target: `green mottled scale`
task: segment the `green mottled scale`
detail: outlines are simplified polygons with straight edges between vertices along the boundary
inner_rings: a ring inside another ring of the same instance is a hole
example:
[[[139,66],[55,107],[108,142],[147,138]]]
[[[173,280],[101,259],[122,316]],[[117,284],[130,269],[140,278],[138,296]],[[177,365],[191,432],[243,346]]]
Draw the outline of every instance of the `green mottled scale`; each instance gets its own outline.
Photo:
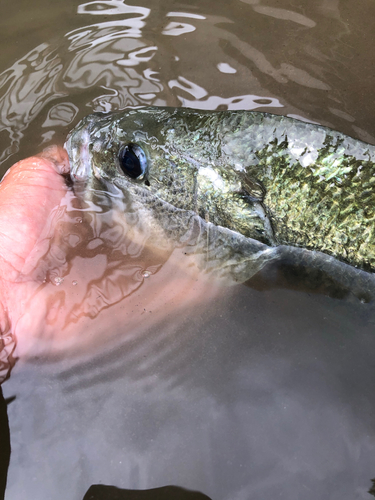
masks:
[[[260,178],[265,189],[264,204],[272,222],[275,239],[278,244],[294,245],[324,252],[365,269],[375,269],[375,236],[374,232],[375,184],[375,148],[323,127],[299,122],[284,117],[270,117],[265,115],[262,122],[269,120],[278,130],[274,132],[275,138],[269,137],[268,145],[256,146],[255,152],[259,164],[245,168],[247,175]],[[238,142],[234,137],[232,144]]]
[[[118,158],[120,148],[129,143],[135,143],[141,146],[147,157],[148,169],[145,180],[132,182],[154,197],[146,196],[143,200],[160,199],[180,209],[192,211],[205,220],[232,230],[271,246],[288,245],[320,251],[365,270],[375,271],[375,147],[323,127],[284,117],[248,111],[225,111],[215,112],[168,108],[143,108],[112,113],[91,115],[81,122],[69,137],[68,150],[77,176],[88,176],[87,165],[82,158],[82,137],[86,134],[88,145],[87,155],[96,177],[111,181],[123,177]]]

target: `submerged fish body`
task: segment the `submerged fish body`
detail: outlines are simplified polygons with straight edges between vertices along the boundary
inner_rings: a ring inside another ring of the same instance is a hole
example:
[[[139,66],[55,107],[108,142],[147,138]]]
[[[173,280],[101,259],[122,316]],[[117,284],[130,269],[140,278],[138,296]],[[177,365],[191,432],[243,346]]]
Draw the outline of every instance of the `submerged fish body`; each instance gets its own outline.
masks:
[[[344,272],[335,258],[354,267],[344,266],[350,283],[359,273],[355,268],[373,272],[375,267],[375,147],[356,140],[327,128],[280,116],[248,111],[225,111],[213,112],[179,108],[140,108],[111,113],[99,113],[87,116],[69,135],[66,145],[70,157],[72,181],[83,187],[86,197],[103,190],[123,193],[127,201],[127,211],[137,215],[139,221],[150,216],[163,234],[180,244],[194,241],[195,252],[202,254],[206,267],[228,271],[233,281],[245,281],[268,261],[286,254],[294,247],[295,258],[310,262],[321,261],[320,267],[336,275]],[[361,273],[368,289],[372,280],[371,273]]]

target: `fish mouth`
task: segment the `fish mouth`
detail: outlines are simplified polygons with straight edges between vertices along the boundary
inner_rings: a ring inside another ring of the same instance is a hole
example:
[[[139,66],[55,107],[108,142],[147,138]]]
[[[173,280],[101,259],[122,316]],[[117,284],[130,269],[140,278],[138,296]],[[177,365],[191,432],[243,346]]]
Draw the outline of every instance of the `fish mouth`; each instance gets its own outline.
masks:
[[[91,168],[91,160],[90,162],[91,155],[89,150],[89,146],[91,142],[90,138],[90,134],[86,127],[78,133],[76,132],[68,136],[67,140],[64,145],[65,149],[67,150],[71,167],[70,170],[70,174],[72,182],[83,182],[89,179]]]
[[[94,169],[94,174],[97,174],[93,165],[92,158],[92,147],[95,136],[102,128],[109,126],[114,113],[101,113],[97,112],[85,117],[68,135],[64,146],[68,154],[71,167],[70,172],[71,179],[73,183],[84,183],[88,181],[92,174],[92,169]]]

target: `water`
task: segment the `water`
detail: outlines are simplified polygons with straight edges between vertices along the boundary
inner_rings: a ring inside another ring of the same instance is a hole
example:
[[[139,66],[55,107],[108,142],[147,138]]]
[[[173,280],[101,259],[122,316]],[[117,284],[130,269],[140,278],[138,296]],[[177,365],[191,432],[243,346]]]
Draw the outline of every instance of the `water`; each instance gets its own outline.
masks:
[[[372,306],[330,290],[309,287],[285,265],[267,267],[246,286],[235,287],[213,300],[174,304],[167,272],[164,290],[171,293],[170,307],[142,307],[147,311],[135,310],[145,298],[144,286],[134,298],[132,315],[127,302],[119,303],[98,321],[89,321],[79,329],[79,351],[47,358],[45,351],[31,361],[18,364],[3,388],[5,398],[17,397],[8,406],[12,446],[6,498],[60,499],[81,498],[92,483],[112,484],[125,489],[147,489],[171,484],[200,491],[213,499],[372,499],[368,491],[375,473],[375,451],[373,386],[374,316]],[[253,109],[298,117],[317,122],[374,144],[374,32],[369,21],[375,13],[373,2],[352,3],[336,0],[322,0],[299,5],[291,1],[240,0],[229,2],[145,2],[133,7],[120,1],[80,3],[74,0],[52,4],[41,0],[37,2],[9,2],[2,8],[0,68],[0,153],[2,173],[15,162],[53,143],[63,143],[68,131],[88,112],[145,104],[195,107],[203,109]],[[83,280],[75,276],[54,285],[57,294],[69,287],[78,294]],[[163,295],[152,274],[143,281],[155,291],[149,296],[158,299]],[[21,354],[31,346],[19,345]]]

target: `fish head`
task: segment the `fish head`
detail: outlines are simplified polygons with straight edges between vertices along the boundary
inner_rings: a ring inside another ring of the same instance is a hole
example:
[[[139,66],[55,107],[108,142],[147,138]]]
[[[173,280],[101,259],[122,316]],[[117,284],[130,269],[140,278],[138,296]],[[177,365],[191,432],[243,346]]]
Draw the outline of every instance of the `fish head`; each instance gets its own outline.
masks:
[[[262,205],[264,190],[260,181],[247,173],[244,167],[244,148],[232,147],[225,142],[226,132],[222,125],[229,116],[226,112],[211,113],[185,109],[147,107],[139,109],[130,109],[112,113],[98,113],[87,116],[71,133],[66,144],[71,162],[71,174],[73,182],[78,186],[83,184],[86,198],[97,190],[103,189],[109,192],[121,191],[127,198],[129,203],[144,207],[148,204],[154,211],[159,207],[169,204],[177,209],[193,212],[206,221],[229,229],[267,244],[272,244],[272,230]]]

